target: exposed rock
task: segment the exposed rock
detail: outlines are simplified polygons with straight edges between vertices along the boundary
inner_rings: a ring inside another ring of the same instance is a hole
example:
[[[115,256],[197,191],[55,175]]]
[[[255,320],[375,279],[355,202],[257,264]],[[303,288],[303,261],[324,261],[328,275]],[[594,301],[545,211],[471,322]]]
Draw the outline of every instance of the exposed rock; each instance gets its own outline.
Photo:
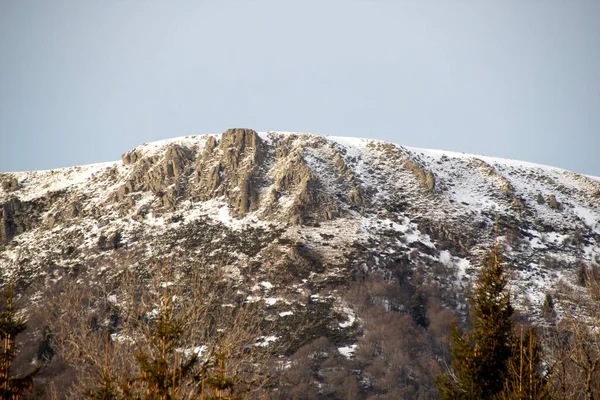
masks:
[[[404,163],[404,167],[413,173],[413,174],[421,186],[425,189],[430,192],[434,191],[436,186],[435,177],[432,172],[427,170],[414,161],[405,158]]]
[[[348,187],[347,192],[345,196],[345,200],[349,205],[356,206],[362,206],[365,204],[363,198],[363,192],[360,185],[357,181],[356,177],[350,168],[349,169],[340,154],[336,152],[333,158],[333,164],[337,169],[340,176],[340,180],[344,181]]]
[[[6,243],[12,239],[15,236],[27,230],[30,224],[30,219],[28,215],[26,205],[17,198],[12,198],[0,206],[0,243]]]
[[[310,169],[298,151],[279,161],[280,165],[284,166],[281,170],[272,188],[271,196],[270,200],[274,202],[271,206],[271,212],[277,213],[279,206],[278,199],[284,195],[288,196],[292,198],[292,203],[287,212],[287,222],[292,224],[315,225],[321,221],[330,220],[340,215],[340,209],[337,203],[327,192],[323,190],[320,183],[317,178]]]
[[[539,192],[536,196],[536,202],[541,205],[545,204],[545,200],[542,194],[540,193]]]
[[[511,207],[517,212],[520,217],[525,210],[525,204],[524,200],[517,196],[515,196],[512,201],[511,203]]]
[[[10,177],[2,181],[2,189],[6,192],[12,192],[18,190],[20,186],[18,181],[15,177]]]
[[[559,210],[561,207],[560,203],[557,200],[554,194],[551,194],[547,196],[547,202],[549,206],[553,209]]]
[[[468,158],[468,164],[474,167],[484,176],[495,186],[500,190],[503,195],[510,199],[514,196],[515,191],[513,185],[501,174],[493,167],[489,164],[482,160],[478,158]]]
[[[68,207],[66,213],[66,218],[70,219],[75,218],[78,216],[81,209],[81,205],[77,202],[72,202]]]
[[[160,199],[162,206],[173,208],[181,200],[187,197],[188,176],[193,172],[193,154],[189,148],[174,144],[168,146],[162,157],[158,155],[147,156],[142,158],[135,149],[127,153],[123,157],[124,164],[135,164],[129,179],[116,190],[115,201],[125,201],[126,206],[133,206],[136,202],[128,195],[137,191],[151,191]]]
[[[136,163],[141,157],[139,153],[134,149],[122,155],[122,161],[124,165],[127,165]]]
[[[261,180],[261,172],[259,168],[262,154],[262,142],[257,133],[250,129],[235,128],[224,132],[221,139],[218,143],[214,137],[208,137],[203,153],[199,154],[195,162],[196,168],[194,191],[196,197],[200,200],[206,200],[224,196],[232,207],[235,214],[240,216],[258,209],[259,198],[257,188],[257,182]]]

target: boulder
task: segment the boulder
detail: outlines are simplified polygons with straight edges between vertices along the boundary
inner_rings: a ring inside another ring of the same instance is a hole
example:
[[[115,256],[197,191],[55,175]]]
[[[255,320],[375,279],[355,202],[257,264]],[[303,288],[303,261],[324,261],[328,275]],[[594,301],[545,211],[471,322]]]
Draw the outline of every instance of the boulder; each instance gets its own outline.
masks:
[[[18,181],[15,177],[10,177],[2,181],[2,189],[6,192],[12,192],[18,190],[20,186]]]

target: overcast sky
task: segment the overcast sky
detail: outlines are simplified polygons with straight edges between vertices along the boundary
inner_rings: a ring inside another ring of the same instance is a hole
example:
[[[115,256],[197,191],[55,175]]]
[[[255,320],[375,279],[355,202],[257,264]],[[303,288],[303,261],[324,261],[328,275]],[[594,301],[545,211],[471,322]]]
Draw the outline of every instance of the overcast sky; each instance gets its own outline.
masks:
[[[524,160],[552,165],[587,174],[600,175],[600,1],[596,0],[437,0],[273,0],[192,0],[188,1],[78,0],[0,0],[0,171],[47,169],[119,159],[122,153],[142,143],[165,138],[204,133],[219,133],[231,127],[248,127],[259,131],[278,130],[376,138],[411,146],[442,149]]]

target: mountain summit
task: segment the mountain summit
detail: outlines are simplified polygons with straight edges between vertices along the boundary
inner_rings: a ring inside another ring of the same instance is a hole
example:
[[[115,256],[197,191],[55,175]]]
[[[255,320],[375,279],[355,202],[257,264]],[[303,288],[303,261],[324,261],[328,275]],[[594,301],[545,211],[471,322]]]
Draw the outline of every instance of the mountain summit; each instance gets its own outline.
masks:
[[[351,352],[352,338],[359,334],[360,316],[339,294],[352,283],[376,273],[387,280],[402,279],[418,269],[423,283],[460,294],[469,286],[484,249],[499,241],[511,266],[511,292],[516,306],[526,317],[539,322],[546,293],[577,287],[577,276],[582,266],[600,262],[600,179],[546,166],[497,158],[407,147],[377,140],[316,135],[305,133],[256,132],[250,129],[231,129],[219,135],[188,136],[140,145],[122,155],[121,161],[52,170],[0,174],[0,266],[5,281],[14,276],[32,302],[40,301],[39,285],[52,286],[69,274],[92,283],[107,278],[118,264],[141,269],[159,258],[176,264],[195,261],[224,271],[231,284],[246,288],[248,300],[276,308],[282,318],[319,299],[328,299],[330,324],[342,352]],[[440,301],[459,310],[465,299],[449,294]]]
[[[552,167],[509,160],[442,151],[411,148],[376,140],[276,132],[257,133],[249,129],[231,129],[220,135],[189,136],[144,144],[123,154],[121,161],[54,170],[0,174],[0,257],[4,273],[17,266],[32,273],[51,263],[66,268],[85,259],[56,260],[56,252],[66,243],[86,258],[99,237],[120,231],[130,250],[168,232],[175,233],[197,220],[235,234],[255,229],[279,241],[256,242],[252,257],[244,247],[230,251],[228,265],[246,264],[275,249],[288,252],[288,243],[301,244],[308,251],[317,254],[328,276],[341,269],[378,268],[399,257],[437,261],[457,266],[461,277],[470,275],[471,258],[494,238],[497,221],[518,266],[519,278],[534,286],[526,293],[538,302],[545,287],[571,272],[571,268],[549,270],[545,264],[549,257],[569,265],[580,261],[590,262],[600,255],[600,180]],[[358,246],[368,249],[358,260],[352,256]],[[155,248],[147,254],[162,253],[167,249]],[[281,260],[269,259],[270,264]]]

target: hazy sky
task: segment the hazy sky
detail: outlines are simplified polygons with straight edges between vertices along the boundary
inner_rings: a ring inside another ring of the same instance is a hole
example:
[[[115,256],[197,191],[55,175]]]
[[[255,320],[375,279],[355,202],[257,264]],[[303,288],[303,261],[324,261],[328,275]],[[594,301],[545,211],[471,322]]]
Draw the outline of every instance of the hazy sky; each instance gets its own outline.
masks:
[[[600,1],[596,0],[429,0],[273,0],[192,0],[188,1],[114,0],[0,0],[0,171],[44,169],[119,159],[122,153],[142,143],[172,137],[204,133],[219,133],[231,127],[248,127],[257,130],[301,131],[335,135],[377,138],[411,146],[452,150],[538,162],[600,176]]]

